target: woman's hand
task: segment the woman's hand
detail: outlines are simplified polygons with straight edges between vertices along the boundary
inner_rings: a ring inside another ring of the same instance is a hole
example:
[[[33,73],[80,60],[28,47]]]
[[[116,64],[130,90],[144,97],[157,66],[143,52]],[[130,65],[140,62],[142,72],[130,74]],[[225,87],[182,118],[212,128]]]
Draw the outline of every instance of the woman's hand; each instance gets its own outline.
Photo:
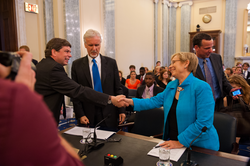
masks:
[[[121,98],[117,101],[119,102],[123,101],[127,103],[132,106],[134,106],[133,100],[131,99],[126,98],[124,97],[125,98]]]
[[[165,141],[164,143],[160,144],[160,146],[171,149],[181,148],[185,145],[183,145],[178,141],[168,140],[170,141]]]

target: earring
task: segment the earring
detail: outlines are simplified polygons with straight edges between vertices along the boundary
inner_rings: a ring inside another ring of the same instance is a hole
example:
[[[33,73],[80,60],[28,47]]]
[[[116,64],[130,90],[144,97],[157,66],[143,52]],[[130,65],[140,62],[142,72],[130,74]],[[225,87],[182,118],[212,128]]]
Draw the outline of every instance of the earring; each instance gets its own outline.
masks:
[[[186,65],[184,68],[186,69]]]

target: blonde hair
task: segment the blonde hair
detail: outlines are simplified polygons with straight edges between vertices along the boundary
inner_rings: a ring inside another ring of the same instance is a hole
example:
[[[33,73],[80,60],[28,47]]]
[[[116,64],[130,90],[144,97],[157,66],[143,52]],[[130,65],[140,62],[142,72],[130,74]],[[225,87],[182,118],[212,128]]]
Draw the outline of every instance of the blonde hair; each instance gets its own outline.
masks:
[[[233,75],[231,75],[228,79],[228,80],[230,84],[234,84],[237,85],[237,86],[242,88],[242,92],[243,92],[242,96],[244,101],[248,104],[249,104],[250,98],[250,87],[247,82],[242,76],[235,74]]]
[[[184,62],[188,60],[189,62],[189,66],[188,64],[187,70],[191,72],[195,75],[196,69],[198,65],[198,60],[197,56],[193,53],[189,52],[179,52],[181,53],[176,53],[171,56],[171,60],[176,56],[178,56],[180,59],[180,61]]]

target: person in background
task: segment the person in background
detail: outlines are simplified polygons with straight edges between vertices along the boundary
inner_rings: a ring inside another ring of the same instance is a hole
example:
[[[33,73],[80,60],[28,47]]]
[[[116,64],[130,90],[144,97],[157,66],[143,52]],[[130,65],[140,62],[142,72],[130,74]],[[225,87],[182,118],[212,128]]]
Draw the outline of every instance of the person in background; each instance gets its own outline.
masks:
[[[234,75],[235,73],[236,67],[234,66],[232,67],[233,73]]]
[[[57,124],[56,123],[51,112],[43,101],[41,96],[34,92],[35,73],[31,68],[32,53],[24,51],[19,51],[18,53],[22,58],[20,64],[19,70],[14,82],[4,79],[8,73],[6,69],[9,69],[1,64],[0,65],[0,108],[1,112],[0,121],[0,145],[1,149],[0,154],[0,165],[7,166],[16,166],[14,165],[23,166],[32,165],[41,166],[45,165],[62,166],[83,166],[83,165],[75,151],[67,141],[58,134]]]
[[[169,71],[168,67],[166,66],[165,65],[165,70]]]
[[[150,70],[146,67],[143,67],[145,68],[145,73],[146,73]]]
[[[242,67],[242,62],[237,62],[236,65],[236,67]]]
[[[225,74],[227,77],[227,78],[231,76],[232,74],[233,76],[233,70],[230,68],[226,68],[225,73]]]
[[[235,74],[235,75],[230,76],[228,79],[229,82],[233,88],[240,88],[241,86],[242,93],[242,97],[245,103],[249,105],[250,105],[250,87],[249,85],[243,77],[239,75]]]
[[[156,64],[156,66],[161,66],[161,62],[159,61],[157,61]]]
[[[158,76],[158,82],[157,83],[161,88],[165,89],[168,83],[171,81],[170,76],[170,72],[164,69],[161,71],[159,78]]]
[[[243,71],[243,75],[246,81],[247,79],[247,82],[249,78],[250,80],[250,72],[248,71],[249,65],[250,64],[245,62],[242,67]]]
[[[19,51],[25,51],[30,52],[30,48],[26,45],[22,45],[21,47],[20,45]],[[35,66],[38,62],[38,61],[34,59],[32,59],[32,62]]]
[[[170,71],[176,79],[175,81],[171,81],[163,92],[149,99],[142,99],[134,98],[130,99],[124,98],[119,100],[128,102],[130,105],[134,106],[134,111],[140,111],[162,107],[164,108],[164,121],[163,140],[167,140],[163,143],[160,146],[172,149],[185,147],[189,147],[190,143],[201,133],[204,127],[208,128],[204,133],[193,142],[193,146],[219,151],[219,138],[216,130],[213,125],[214,113],[214,106],[215,104],[211,88],[208,83],[197,78],[193,75],[196,71],[198,60],[195,54],[182,52],[172,55],[171,60]]]
[[[146,98],[150,98],[157,95],[159,93],[163,91],[164,89],[155,85],[154,83],[155,81],[155,77],[153,73],[152,72],[148,72],[147,74],[146,72],[145,81],[145,85],[140,85],[142,86],[138,87],[136,95],[136,98],[141,98],[145,99]]]
[[[141,84],[140,85],[140,80],[138,79],[136,79],[136,72],[135,71],[131,71],[130,74],[130,78],[126,80],[125,87],[127,87],[129,89],[137,89]]]
[[[119,76],[121,84],[125,86],[126,79],[122,77],[124,76],[123,75],[122,71],[119,70]]]
[[[141,83],[141,85],[144,85],[146,83],[144,82],[145,76],[146,75],[145,68],[144,67],[140,67],[140,71],[139,69],[140,75],[139,76],[140,78],[139,79]]]
[[[154,72],[155,76],[156,83],[157,81],[158,83],[158,78],[160,74],[160,70],[161,66],[156,66],[153,72]]]
[[[129,68],[131,74],[131,71],[135,71],[136,69],[137,68],[133,65],[130,65]],[[140,76],[138,75],[136,75],[136,79],[140,79]],[[130,73],[127,77],[128,80],[130,77]]]
[[[244,75],[242,73],[242,67],[238,66],[237,66],[235,70],[235,74],[242,76],[244,79]]]

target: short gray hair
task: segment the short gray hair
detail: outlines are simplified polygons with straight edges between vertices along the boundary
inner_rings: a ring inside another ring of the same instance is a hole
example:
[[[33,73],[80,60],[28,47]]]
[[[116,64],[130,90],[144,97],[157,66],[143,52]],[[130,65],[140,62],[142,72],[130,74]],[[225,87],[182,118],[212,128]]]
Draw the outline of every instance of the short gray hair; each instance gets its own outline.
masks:
[[[189,60],[189,64],[187,68],[187,70],[191,72],[195,75],[196,70],[198,65],[198,60],[197,56],[193,53],[189,52],[179,52],[181,53],[176,53],[171,56],[171,60],[176,56],[178,56],[182,62],[184,62],[188,60]]]
[[[101,34],[97,31],[92,29],[90,29],[86,31],[83,37],[84,41],[85,44],[86,42],[86,38],[91,38],[96,36],[100,37],[100,41],[102,42],[102,38]]]

